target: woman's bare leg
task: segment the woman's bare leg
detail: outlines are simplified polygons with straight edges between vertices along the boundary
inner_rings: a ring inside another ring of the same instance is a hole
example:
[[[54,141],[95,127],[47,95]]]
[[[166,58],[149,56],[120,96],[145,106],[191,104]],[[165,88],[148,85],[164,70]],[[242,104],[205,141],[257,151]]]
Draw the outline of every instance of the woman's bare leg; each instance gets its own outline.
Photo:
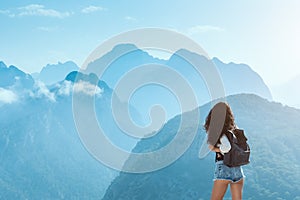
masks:
[[[226,192],[228,185],[230,181],[226,180],[215,180],[214,183],[212,191],[211,200],[222,200]]]
[[[232,197],[232,200],[242,200],[242,193],[244,180],[243,179],[235,183],[231,183],[230,185],[230,189]]]

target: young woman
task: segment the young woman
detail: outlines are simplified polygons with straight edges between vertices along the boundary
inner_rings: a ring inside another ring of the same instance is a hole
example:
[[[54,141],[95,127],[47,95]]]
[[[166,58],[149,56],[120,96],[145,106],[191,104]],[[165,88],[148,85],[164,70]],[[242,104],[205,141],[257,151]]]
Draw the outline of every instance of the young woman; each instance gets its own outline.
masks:
[[[211,200],[221,200],[224,196],[229,184],[232,197],[232,200],[242,200],[242,191],[243,187],[244,177],[243,171],[241,167],[229,167],[223,164],[223,154],[229,152],[231,146],[229,140],[225,133],[229,130],[233,131],[236,127],[233,114],[228,104],[223,102],[219,102],[210,111],[207,117],[205,122],[204,127],[208,136],[208,141],[209,147],[212,151],[216,152],[215,163],[214,182],[212,191]]]

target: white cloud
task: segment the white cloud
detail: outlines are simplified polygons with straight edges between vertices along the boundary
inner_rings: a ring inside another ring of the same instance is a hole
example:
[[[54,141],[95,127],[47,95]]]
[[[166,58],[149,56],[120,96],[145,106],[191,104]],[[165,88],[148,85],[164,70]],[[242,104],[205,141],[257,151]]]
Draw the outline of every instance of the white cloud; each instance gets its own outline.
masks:
[[[35,94],[33,95],[36,97],[47,97],[50,101],[54,102],[56,101],[55,96],[55,94],[49,91],[49,90],[46,85],[42,82],[40,81],[36,81],[35,83],[35,87],[37,90]]]
[[[9,10],[0,10],[0,14],[8,15],[10,12]]]
[[[81,12],[86,14],[94,12],[101,11],[105,10],[106,9],[100,6],[91,6],[93,5],[86,7],[81,10]]]
[[[11,13],[11,11],[9,10],[0,10],[0,14],[6,15],[10,17],[15,17],[15,14]]]
[[[5,88],[0,88],[0,102],[5,103],[12,103],[18,100],[18,96],[13,92],[11,90],[3,89]]]
[[[139,21],[135,18],[130,16],[126,16],[125,19],[125,20],[135,22]]]
[[[103,91],[102,89],[97,86],[94,85],[88,82],[83,81],[79,81],[79,82],[74,84],[74,92],[77,93],[81,93],[91,96],[95,95],[100,96],[101,96],[101,95]]]
[[[75,93],[79,93],[91,96],[95,95],[97,96],[101,96],[103,91],[101,88],[88,82],[84,81],[80,81],[77,83],[73,84],[72,82],[68,81],[65,80],[62,84],[57,86],[61,88],[58,91],[58,95],[60,95],[69,96],[72,92],[73,89]]]
[[[206,25],[198,25],[193,27],[192,27],[187,30],[187,32],[189,35],[202,34],[200,33],[211,32],[211,31],[218,32],[223,31],[225,30],[221,28],[216,26]]]
[[[49,27],[42,26],[35,28],[40,31],[49,32],[50,32],[54,31],[58,29],[57,27]]]
[[[62,12],[52,9],[46,9],[44,5],[36,4],[31,4],[26,6],[18,8],[18,9],[20,12],[16,15],[21,16],[43,16],[50,17],[63,18],[68,17],[72,14],[69,12]]]
[[[58,87],[60,87],[58,91],[59,96],[60,95],[69,96],[72,90],[72,83],[71,81],[67,81],[65,80],[62,85],[58,85]]]

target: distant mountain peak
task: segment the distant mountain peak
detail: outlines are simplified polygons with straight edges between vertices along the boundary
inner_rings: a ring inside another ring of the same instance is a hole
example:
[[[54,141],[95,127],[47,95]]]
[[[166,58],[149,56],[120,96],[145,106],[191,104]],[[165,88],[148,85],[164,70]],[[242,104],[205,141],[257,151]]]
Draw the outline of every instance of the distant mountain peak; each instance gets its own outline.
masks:
[[[120,50],[122,51],[127,50],[137,49],[139,48],[135,45],[131,43],[121,43],[123,44],[119,44],[113,47],[113,50],[121,51]]]
[[[0,61],[0,68],[7,68],[7,67],[3,61]]]
[[[79,68],[76,63],[75,63],[72,61],[68,61],[63,63],[61,62],[56,63],[58,64],[48,64],[44,67],[42,69],[39,75],[35,77],[43,82],[48,85],[49,85],[53,84],[62,80],[66,77],[66,75],[73,71],[75,71],[79,70]]]
[[[48,64],[44,67],[42,68],[41,73],[45,70],[49,69],[50,68],[55,68],[59,67],[68,68],[73,68],[75,65],[77,69],[78,68],[77,64],[75,62],[71,61],[62,62],[58,61],[57,64]]]
[[[100,80],[99,79],[96,74],[92,73],[88,74],[85,74],[81,72],[76,71],[72,71],[66,76],[65,80],[70,81],[73,83],[77,83],[81,81],[84,81],[94,85],[98,85],[101,88],[105,90],[103,91],[107,91],[107,90],[111,91],[111,90],[107,84],[104,81]]]
[[[213,57],[211,60],[215,63],[217,63],[226,64],[218,58],[217,57]]]
[[[178,50],[172,55],[179,55],[186,56],[184,55],[196,57],[203,58],[207,60],[209,60],[209,58],[205,55],[196,53],[186,49],[182,49],[184,48]]]
[[[15,66],[11,65],[8,67],[3,63],[5,62],[0,62],[0,87],[5,87],[3,88],[9,87],[13,87],[11,86],[22,88],[32,88],[34,82],[31,76],[22,71]]]
[[[65,80],[71,81],[71,82],[75,83],[81,81],[85,81],[90,83],[94,85],[96,85],[98,81],[98,78],[96,74],[92,73],[91,73],[88,75],[77,71],[73,71],[71,72],[66,76]]]
[[[26,74],[24,72],[19,69],[15,66],[14,65],[10,65],[9,68],[9,69],[17,71],[23,73],[21,74]]]

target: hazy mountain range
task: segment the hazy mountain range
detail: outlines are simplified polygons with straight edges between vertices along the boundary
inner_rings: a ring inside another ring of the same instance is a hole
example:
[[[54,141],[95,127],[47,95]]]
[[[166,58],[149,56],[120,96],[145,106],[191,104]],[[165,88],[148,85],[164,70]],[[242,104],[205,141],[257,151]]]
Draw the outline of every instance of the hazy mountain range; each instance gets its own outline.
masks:
[[[121,44],[116,46],[109,52],[88,64],[86,72],[91,72],[98,73],[99,70],[107,66],[107,70],[102,75],[101,80],[105,81],[111,88],[115,88],[118,80],[124,75],[134,68],[139,67],[145,64],[154,64],[163,65],[177,71],[190,83],[197,94],[199,93],[199,104],[209,100],[204,91],[207,91],[203,77],[197,73],[194,67],[203,68],[212,67],[216,67],[219,72],[225,88],[226,95],[242,93],[253,93],[268,99],[271,100],[272,96],[268,88],[260,76],[245,64],[240,64],[230,63],[226,64],[217,58],[209,59],[202,55],[197,54],[184,49],[181,49],[177,51],[167,60],[158,59],[153,57],[146,52],[131,44]],[[193,60],[193,64],[189,62]]]
[[[33,77],[14,66],[7,66],[0,61],[0,199],[100,199],[105,195],[104,199],[185,199],[207,198],[211,188],[211,175],[213,164],[212,154],[203,160],[197,159],[200,143],[204,135],[201,128],[193,144],[181,158],[169,167],[152,173],[136,175],[121,173],[105,166],[96,160],[87,150],[81,142],[74,122],[73,95],[80,97],[80,106],[84,110],[90,100],[94,100],[95,115],[111,142],[122,149],[138,152],[150,151],[167,144],[174,135],[182,114],[173,96],[162,88],[156,87],[146,87],[134,94],[131,101],[127,102],[116,95],[117,113],[123,119],[122,124],[126,124],[127,107],[131,118],[137,124],[143,126],[149,124],[148,108],[155,103],[165,107],[168,113],[167,120],[157,136],[140,141],[125,134],[115,121],[111,102],[118,79],[127,72],[137,66],[149,63],[164,65],[180,73],[189,83],[196,94],[199,106],[210,101],[204,82],[194,72],[193,68],[181,56],[187,57],[199,63],[199,67],[208,67],[213,63],[218,68],[227,95],[236,94],[227,99],[233,107],[239,126],[245,128],[253,146],[252,163],[244,169],[249,175],[245,189],[245,195],[249,200],[251,195],[262,195],[257,197],[298,199],[299,190],[292,190],[299,176],[299,148],[295,139],[298,134],[299,110],[269,102],[272,98],[269,90],[260,76],[247,65],[230,63],[226,64],[216,58],[210,60],[203,56],[181,49],[168,60],[157,59],[130,44],[118,45],[105,55],[89,64],[86,72],[78,72],[77,64],[70,62],[48,65]],[[97,69],[121,53],[128,50],[132,51],[112,62],[105,74],[98,79]],[[201,123],[211,104],[205,104],[201,108]],[[131,165],[140,164],[129,159],[125,163]],[[193,127],[197,123],[192,120],[188,126]],[[91,116],[80,116],[88,121]],[[94,132],[89,126],[86,131]],[[147,77],[136,77],[142,79]]]
[[[114,90],[119,80],[130,71],[146,64],[154,66],[166,67],[180,74],[186,82],[190,85],[193,90],[193,95],[196,98],[198,107],[199,106],[210,101],[212,97],[204,78],[195,70],[193,65],[196,63],[196,67],[205,71],[208,68],[215,68],[217,69],[224,88],[224,95],[229,95],[243,93],[249,93],[256,94],[264,98],[272,100],[272,96],[270,91],[261,77],[248,66],[246,64],[224,63],[217,58],[209,59],[204,56],[182,49],[176,52],[167,60],[158,59],[153,57],[146,52],[138,48],[132,44],[121,44],[116,46],[110,51],[101,57],[88,64],[85,73],[94,73],[100,76],[99,71],[106,66],[108,66],[104,73],[99,77],[102,81],[106,82],[108,86]],[[129,101],[141,114],[142,120],[145,124],[152,122],[148,114],[151,107],[156,104],[162,105],[166,114],[166,120],[178,114],[196,108],[192,105],[184,110],[179,106],[177,97],[169,90],[161,85],[155,84],[140,86],[132,94],[130,100],[121,98],[122,103]],[[80,69],[72,60],[64,63],[52,64],[43,67],[40,73],[33,73],[34,79],[46,85],[52,85],[64,79],[68,73]],[[162,79],[170,79],[174,88],[179,88],[182,84],[175,78],[159,70],[154,72],[152,71],[143,75],[135,76],[133,80],[142,82],[152,77],[159,77]],[[130,88],[131,81],[127,81],[123,86],[125,88]],[[160,116],[152,116],[157,118]],[[192,60],[193,66],[190,62]]]
[[[226,95],[245,93],[253,93],[268,99],[272,101],[272,96],[268,88],[260,76],[248,66],[244,64],[238,64],[232,63],[226,64],[216,58],[211,60],[202,55],[197,54],[184,49],[179,50],[172,55],[168,60],[162,60],[153,57],[146,52],[138,48],[132,44],[121,44],[116,46],[108,53],[88,64],[86,72],[93,72],[100,75],[100,69],[107,67],[106,71],[102,74],[101,79],[107,83],[110,87],[114,89],[121,78],[125,75],[130,74],[129,71],[145,65],[154,66],[167,67],[179,73],[191,86],[197,99],[198,106],[211,101],[211,95],[208,89],[209,85],[205,84],[204,74],[198,74],[194,67],[197,67],[205,72],[207,68],[217,68],[224,87]],[[159,86],[151,85],[153,86],[143,86],[132,95],[131,102],[141,113],[147,113],[150,106],[158,103],[162,105],[168,114],[167,117],[168,119],[182,112],[178,106],[177,100],[171,93]],[[148,72],[151,76],[164,78],[162,72],[160,70]],[[148,74],[136,76],[133,79],[142,81],[147,80]],[[173,84],[176,87],[180,82],[174,78]],[[130,88],[130,82],[126,83]],[[149,122],[149,119],[144,119]],[[170,76],[169,79],[174,77]]]

